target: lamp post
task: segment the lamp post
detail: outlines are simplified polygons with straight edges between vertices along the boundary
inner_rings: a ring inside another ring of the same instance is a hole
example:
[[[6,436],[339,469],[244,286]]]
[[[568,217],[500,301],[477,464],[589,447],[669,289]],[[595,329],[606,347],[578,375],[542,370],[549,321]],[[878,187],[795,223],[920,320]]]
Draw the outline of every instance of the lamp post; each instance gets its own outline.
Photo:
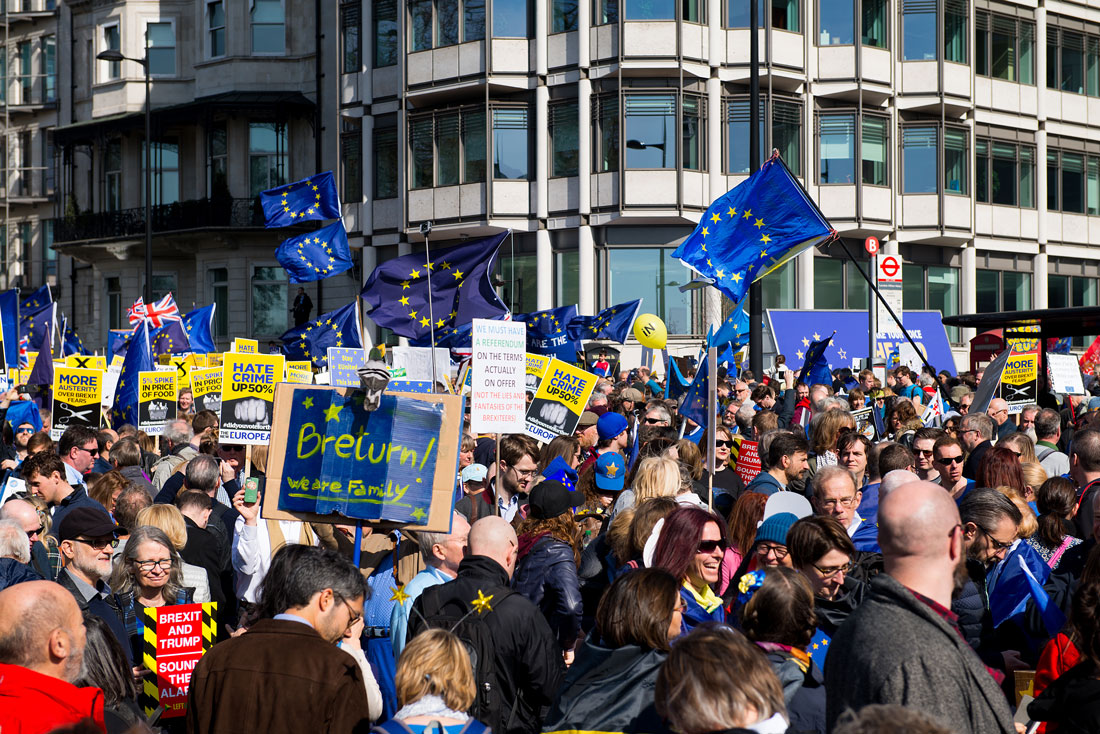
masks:
[[[152,232],[151,209],[152,187],[151,160],[151,98],[150,67],[147,54],[145,59],[130,58],[115,50],[106,50],[99,53],[96,58],[103,61],[116,62],[127,60],[140,64],[144,68],[145,91],[144,119],[145,133],[145,185],[144,208],[145,230],[145,275],[144,300],[147,305],[152,303]]]

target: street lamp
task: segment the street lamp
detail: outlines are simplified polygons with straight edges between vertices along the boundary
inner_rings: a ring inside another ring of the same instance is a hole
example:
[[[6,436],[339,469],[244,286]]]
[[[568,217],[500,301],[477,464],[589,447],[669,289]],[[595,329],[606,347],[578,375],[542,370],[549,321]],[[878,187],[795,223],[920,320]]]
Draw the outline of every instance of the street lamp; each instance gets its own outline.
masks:
[[[144,207],[145,229],[145,277],[144,300],[147,305],[152,304],[152,232],[151,209],[152,186],[151,165],[151,99],[150,70],[148,58],[140,59],[125,56],[119,50],[106,50],[99,53],[96,58],[103,61],[116,62],[127,60],[140,64],[144,68],[145,88],[145,103],[144,107],[145,123],[145,188]]]

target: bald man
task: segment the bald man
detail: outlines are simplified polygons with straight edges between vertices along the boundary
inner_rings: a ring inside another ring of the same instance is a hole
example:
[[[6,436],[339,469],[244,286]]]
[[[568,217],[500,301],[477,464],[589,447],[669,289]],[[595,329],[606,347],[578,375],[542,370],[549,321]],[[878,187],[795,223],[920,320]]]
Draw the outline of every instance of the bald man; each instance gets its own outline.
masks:
[[[1008,402],[1001,398],[993,398],[990,402],[987,413],[994,423],[994,432],[996,440],[1000,440],[1016,432],[1016,424],[1010,419]]]
[[[477,698],[470,712],[500,734],[536,734],[540,729],[540,708],[550,704],[562,680],[564,651],[558,645],[557,638],[540,610],[526,598],[509,589],[518,554],[517,537],[510,524],[498,515],[480,519],[471,526],[468,538],[468,555],[459,564],[457,577],[452,581],[425,589],[415,603],[409,619],[408,639],[430,627],[452,628],[460,618],[466,621],[453,630],[464,640],[474,645],[471,625],[476,625],[488,639],[484,654],[493,656],[485,672],[492,695],[487,696],[480,684]]]
[[[826,665],[827,723],[830,731],[841,713],[850,708],[857,711],[870,704],[898,704],[922,711],[956,734],[1014,733],[1012,715],[996,680],[961,636],[950,607],[953,592],[966,580],[964,531],[955,502],[939,485],[919,481],[904,484],[882,497],[878,512],[879,540],[883,552],[885,572],[875,577],[863,604],[846,621],[834,636]]]
[[[104,698],[101,690],[94,688],[79,688],[71,684],[80,674],[86,638],[81,612],[72,596],[58,585],[48,581],[32,581],[13,586],[0,592],[0,732],[44,732],[71,725],[90,716],[102,730],[104,726]]]

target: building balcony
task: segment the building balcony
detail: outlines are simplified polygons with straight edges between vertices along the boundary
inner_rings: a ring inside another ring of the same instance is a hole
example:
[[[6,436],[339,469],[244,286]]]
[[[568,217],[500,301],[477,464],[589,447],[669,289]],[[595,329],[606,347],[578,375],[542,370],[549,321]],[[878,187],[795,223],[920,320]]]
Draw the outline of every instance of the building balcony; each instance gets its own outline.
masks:
[[[152,210],[152,229],[154,233],[183,232],[194,230],[236,228],[263,228],[264,216],[258,199],[205,198],[155,206]],[[145,234],[145,212],[143,207],[103,212],[88,212],[56,220],[55,242],[58,246],[88,244],[100,241],[139,238]]]
[[[0,106],[6,106],[10,114],[14,115],[20,113],[32,113],[45,109],[55,108],[57,104],[57,96],[56,77],[31,77],[13,77],[9,79],[6,90],[0,93]]]

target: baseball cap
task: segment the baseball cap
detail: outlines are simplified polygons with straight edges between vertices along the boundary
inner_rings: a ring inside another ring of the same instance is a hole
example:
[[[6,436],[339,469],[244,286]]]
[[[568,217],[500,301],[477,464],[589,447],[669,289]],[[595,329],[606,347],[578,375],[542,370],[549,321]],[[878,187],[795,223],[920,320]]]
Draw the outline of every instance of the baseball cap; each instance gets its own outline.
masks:
[[[597,424],[600,417],[600,415],[590,410],[584,410],[582,413],[578,423],[578,428],[581,429],[590,427]]]
[[[105,510],[89,507],[77,507],[64,516],[58,528],[58,541],[73,540],[81,536],[92,537],[102,537],[116,535],[123,531],[110,517]]]
[[[554,458],[541,473],[544,479],[559,481],[571,490],[575,489],[577,482],[579,478],[577,472],[560,456]]]
[[[600,440],[608,440],[617,437],[628,428],[628,423],[625,417],[620,414],[608,412],[601,416],[597,422],[597,431]]]
[[[636,403],[640,402],[644,402],[644,396],[640,391],[632,387],[628,387],[623,389],[620,394],[622,400],[628,400]]]
[[[618,492],[623,489],[626,475],[626,466],[624,458],[616,452],[607,452],[600,455],[595,465],[595,484],[600,491],[609,492]]]
[[[965,385],[957,385],[951,389],[949,393],[951,400],[958,402],[964,396],[971,394],[970,388]]]
[[[469,465],[462,470],[460,474],[460,481],[465,482],[472,481],[477,482],[484,481],[487,475],[488,471],[487,467],[481,464],[475,463]]]
[[[1088,403],[1088,410],[1090,411],[1100,409],[1100,397],[1091,397]]]
[[[578,507],[584,503],[584,495],[581,491],[570,490],[564,483],[554,480],[544,480],[535,486],[531,491],[529,497],[530,516],[537,519],[551,519],[560,515],[572,508]]]

